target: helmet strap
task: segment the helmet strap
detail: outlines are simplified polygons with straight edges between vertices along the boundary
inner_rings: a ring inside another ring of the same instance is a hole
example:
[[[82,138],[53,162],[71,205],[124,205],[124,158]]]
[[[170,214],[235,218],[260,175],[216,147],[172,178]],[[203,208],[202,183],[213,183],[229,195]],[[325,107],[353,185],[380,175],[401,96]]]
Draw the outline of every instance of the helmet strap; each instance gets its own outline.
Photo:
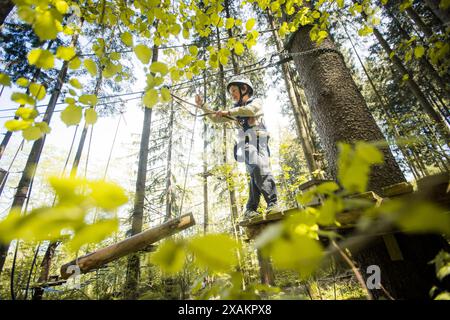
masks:
[[[242,88],[244,84],[238,84],[238,87],[240,95],[239,103],[237,104],[242,105],[243,99],[243,93]],[[248,94],[248,88],[246,92],[245,94]]]

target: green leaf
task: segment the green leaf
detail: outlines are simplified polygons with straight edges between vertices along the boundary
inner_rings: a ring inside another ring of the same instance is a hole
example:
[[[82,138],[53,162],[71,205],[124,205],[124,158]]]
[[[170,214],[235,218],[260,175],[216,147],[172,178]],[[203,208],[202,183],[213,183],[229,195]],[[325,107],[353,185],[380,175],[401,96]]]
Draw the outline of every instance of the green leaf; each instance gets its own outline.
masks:
[[[65,61],[69,61],[76,56],[76,53],[75,48],[71,47],[67,47],[61,46],[57,48],[56,57]]]
[[[335,182],[325,182],[316,187],[315,192],[321,194],[332,194],[338,190],[339,190],[339,187],[337,183]]]
[[[78,89],[82,89],[83,86],[81,84],[78,79],[74,78],[72,78],[71,80],[70,78],[69,84],[73,87]]]
[[[418,59],[422,58],[425,52],[425,48],[422,46],[419,46],[415,47],[414,51],[414,55],[416,59]]]
[[[38,111],[36,109],[32,108],[21,107],[20,109],[19,107],[15,113],[16,116],[21,118],[24,120],[31,120],[35,119],[38,115]]]
[[[401,213],[398,217],[394,218],[396,223],[406,232],[419,233],[425,233],[432,232],[450,235],[450,215],[442,208],[432,203],[422,202],[416,203],[413,207],[407,206],[408,209]]]
[[[448,0],[440,0],[439,7],[439,8],[443,10],[448,10],[446,9],[450,8],[450,1]]]
[[[171,96],[170,90],[167,88],[162,88],[161,90],[161,94],[162,100],[163,102],[167,102],[171,101],[172,97]]]
[[[83,104],[87,105],[94,106],[97,104],[97,96],[92,94],[84,94],[80,96],[78,101]]]
[[[249,31],[252,29],[253,29],[254,26],[256,22],[256,19],[252,18],[250,19],[246,22],[246,30]]]
[[[65,1],[61,0],[56,0],[55,3],[55,7],[61,14],[65,14],[67,13],[69,9],[69,5]]]
[[[32,24],[34,20],[36,12],[35,11],[35,10],[30,7],[26,5],[19,5],[18,3],[17,13],[20,18],[20,19],[29,24]]]
[[[28,128],[32,125],[32,121],[28,121],[20,120],[12,119],[14,120],[9,120],[5,122],[5,128],[9,131],[18,131],[23,130]]]
[[[189,49],[190,54],[194,56],[196,56],[198,53],[198,48],[195,46],[190,46]]]
[[[225,28],[227,29],[231,29],[234,25],[234,18],[227,18],[226,21]]]
[[[121,56],[122,55],[118,52],[112,52],[110,55],[110,59],[118,61],[116,60],[120,60]]]
[[[77,227],[83,224],[84,213],[80,208],[71,206],[73,207],[63,207],[41,208],[35,209],[26,215],[20,215],[20,209],[13,209],[6,219],[0,222],[0,237],[9,240],[16,238],[28,241],[54,240],[61,237],[61,230],[71,228]]]
[[[446,301],[450,300],[450,292],[442,292],[438,294],[434,299],[435,300],[448,300]]]
[[[188,249],[195,255],[195,259],[196,264],[207,268],[213,271],[227,271],[237,264],[237,252],[240,248],[239,244],[232,238],[228,235],[224,234],[211,234],[204,236],[198,236],[192,239],[188,243]]]
[[[90,108],[85,111],[85,118],[86,124],[90,125],[91,124],[95,124],[97,121],[97,117],[98,119],[97,112],[92,108]]]
[[[75,70],[80,68],[81,64],[81,60],[77,57],[74,58],[70,61],[68,66],[69,68],[70,69]]]
[[[132,34],[128,32],[125,32],[120,35],[121,42],[122,41],[126,46],[130,47],[133,47],[133,38]]]
[[[21,77],[18,80],[17,78],[16,84],[21,87],[28,87],[29,83],[29,80],[25,78]]]
[[[148,64],[152,55],[152,53],[151,49],[146,46],[142,44],[140,44],[134,47],[134,51],[138,59],[144,64]]]
[[[272,250],[270,251],[272,260],[276,268],[285,269],[296,270],[302,279],[308,278],[320,265],[321,259],[322,261],[323,252],[322,248],[318,241],[305,236],[295,236],[291,239],[279,238],[272,246]]]
[[[46,90],[44,86],[40,84],[35,83],[31,83],[29,87],[29,92],[38,100],[43,100],[46,94]]]
[[[237,55],[241,55],[243,54],[245,49],[242,43],[240,42],[236,42],[234,46],[234,50]]]
[[[99,221],[89,225],[84,226],[80,229],[77,230],[73,238],[67,243],[68,247],[73,251],[71,252],[76,252],[82,245],[90,243],[97,243],[108,237],[108,236],[117,231],[119,226],[119,222],[117,218],[113,219],[107,219]]]
[[[150,256],[150,261],[155,264],[159,266],[163,271],[169,274],[174,274],[182,270],[185,260],[186,255],[183,244],[170,239],[164,242],[158,247],[157,251]]]
[[[37,34],[41,41],[48,40],[52,40],[56,38],[58,32],[62,30],[62,25],[52,13],[49,9],[44,11],[36,11],[35,20],[33,27],[34,32]]]
[[[35,123],[35,127],[39,128],[40,130],[43,134],[47,134],[51,132],[51,129],[46,122],[42,121],[43,122],[39,122]]]
[[[326,199],[322,205],[319,209],[319,216],[317,220],[317,223],[324,226],[328,226],[334,224],[335,222],[335,218],[336,214],[342,211],[344,207],[343,202],[341,198],[333,197]]]
[[[84,62],[84,66],[86,69],[93,77],[97,75],[97,66],[95,62],[91,59],[85,59]]]
[[[91,196],[96,206],[108,211],[116,209],[121,206],[127,203],[128,199],[123,188],[113,183],[106,182],[101,180],[99,181],[93,181],[88,183],[88,184],[92,191]]]
[[[147,90],[142,99],[143,104],[147,107],[150,108],[152,108],[159,100],[159,98],[158,93],[156,89],[150,89],[148,90]]]
[[[33,126],[27,128],[22,131],[22,135],[25,140],[32,141],[40,139],[43,135],[41,131],[38,127]]]
[[[14,92],[11,96],[11,100],[16,102],[22,105],[26,105],[26,104],[35,106],[36,103],[34,99],[28,95],[24,93]]]
[[[74,105],[68,105],[61,113],[61,119],[67,126],[76,125],[80,123],[82,116],[82,108]]]
[[[168,72],[168,68],[166,64],[161,62],[155,61],[157,62],[153,62],[150,67],[151,72],[155,73],[159,73],[163,76],[167,74]]]
[[[358,30],[358,34],[361,36],[366,36],[372,33],[373,33],[373,28],[369,26],[365,25],[367,26],[365,26],[361,29]]]
[[[347,144],[339,143],[340,154],[338,160],[338,178],[344,188],[345,189],[350,192],[362,192],[366,191],[367,185],[369,180],[370,166],[376,164],[381,164],[383,160],[383,154],[374,146],[365,142],[357,142],[354,148]]]
[[[9,76],[3,73],[0,73],[0,84],[4,86],[9,86],[7,87],[11,86],[11,81]]]
[[[54,67],[54,57],[52,53],[50,51],[41,49],[32,49],[27,56],[29,64],[34,65],[39,68],[46,69],[50,69]]]

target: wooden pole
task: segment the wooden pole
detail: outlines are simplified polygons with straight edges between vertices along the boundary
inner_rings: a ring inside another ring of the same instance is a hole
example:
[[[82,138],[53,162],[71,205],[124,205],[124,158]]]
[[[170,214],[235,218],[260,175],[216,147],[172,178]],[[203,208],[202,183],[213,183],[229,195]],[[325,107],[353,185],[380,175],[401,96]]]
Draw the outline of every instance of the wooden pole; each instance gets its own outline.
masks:
[[[64,279],[68,279],[72,274],[67,272],[68,267],[72,265],[78,265],[81,273],[85,273],[91,270],[96,269],[105,264],[129,254],[144,249],[149,245],[162,239],[172,235],[192,226],[196,224],[192,213],[191,213],[169,220],[163,224],[145,231],[137,234],[122,241],[81,257],[63,265],[60,270],[61,276]]]

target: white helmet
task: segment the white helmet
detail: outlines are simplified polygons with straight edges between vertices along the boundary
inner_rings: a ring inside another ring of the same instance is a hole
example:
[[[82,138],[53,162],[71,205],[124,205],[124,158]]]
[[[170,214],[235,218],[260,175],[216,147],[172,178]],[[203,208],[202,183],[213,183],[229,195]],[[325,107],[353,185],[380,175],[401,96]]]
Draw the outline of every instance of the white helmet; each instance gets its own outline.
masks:
[[[254,91],[254,88],[252,83],[249,79],[244,76],[233,76],[228,82],[227,87],[227,91],[228,93],[231,85],[246,84],[249,88],[249,94],[252,95]]]

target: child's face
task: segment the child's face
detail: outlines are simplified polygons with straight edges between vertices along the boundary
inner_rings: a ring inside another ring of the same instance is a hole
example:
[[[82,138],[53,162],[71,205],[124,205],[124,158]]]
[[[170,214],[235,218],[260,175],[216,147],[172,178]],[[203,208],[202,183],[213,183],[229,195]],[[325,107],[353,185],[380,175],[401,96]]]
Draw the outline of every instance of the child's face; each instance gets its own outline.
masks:
[[[234,85],[231,85],[229,91],[230,94],[233,101],[238,102],[240,99],[240,94],[238,86]]]

